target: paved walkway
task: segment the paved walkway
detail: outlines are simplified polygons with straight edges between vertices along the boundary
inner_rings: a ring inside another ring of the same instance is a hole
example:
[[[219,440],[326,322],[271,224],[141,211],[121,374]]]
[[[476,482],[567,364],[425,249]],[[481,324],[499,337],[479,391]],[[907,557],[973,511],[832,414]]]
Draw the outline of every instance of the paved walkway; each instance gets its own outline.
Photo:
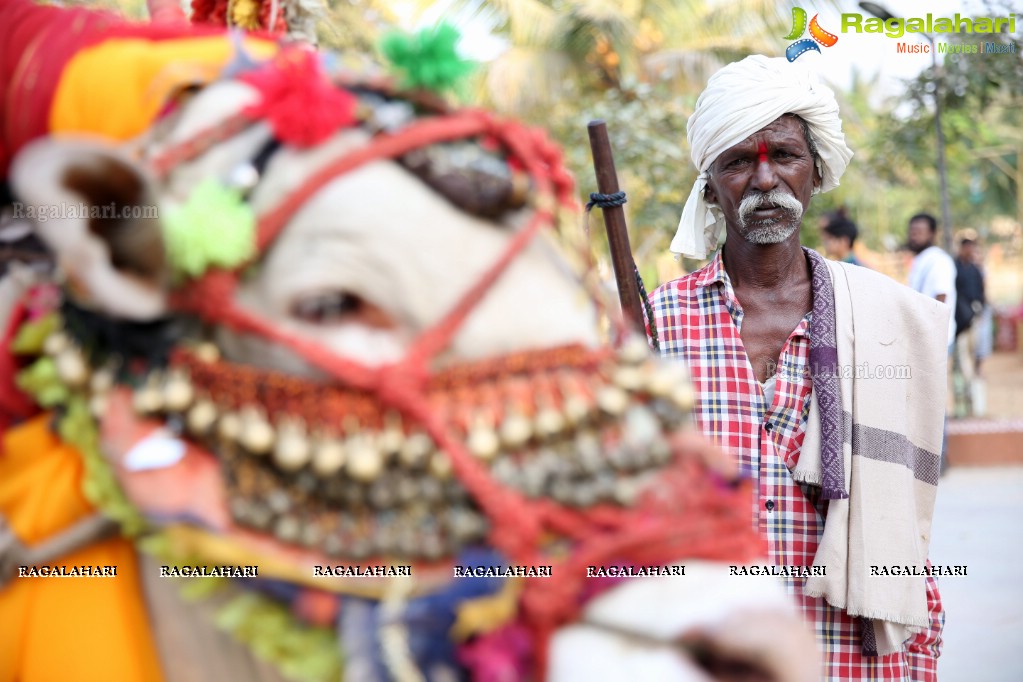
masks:
[[[1017,351],[1012,353],[1004,352],[994,354],[982,364],[982,373],[988,383],[988,418],[1002,420],[1023,418],[1023,352]]]
[[[934,518],[930,557],[933,564],[968,566],[966,577],[943,577],[939,584],[947,614],[943,653],[939,661],[939,679],[943,682],[1023,682],[1023,467],[953,468],[941,479]]]

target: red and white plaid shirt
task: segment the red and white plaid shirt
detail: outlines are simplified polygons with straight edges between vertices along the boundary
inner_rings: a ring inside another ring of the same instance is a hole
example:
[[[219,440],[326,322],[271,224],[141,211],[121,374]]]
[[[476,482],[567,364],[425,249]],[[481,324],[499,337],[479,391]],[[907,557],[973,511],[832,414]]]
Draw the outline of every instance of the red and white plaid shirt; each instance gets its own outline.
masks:
[[[739,337],[744,314],[718,253],[706,267],[659,287],[650,297],[662,355],[684,359],[689,367],[696,392],[694,419],[703,433],[737,457],[742,471],[755,481],[754,518],[768,545],[769,559],[778,566],[811,566],[824,529],[828,501],[820,500],[820,488],[795,482],[790,474],[800,455],[809,407],[812,381],[808,370],[810,313],[797,325],[784,344],[779,360],[773,401],[768,405]],[[903,651],[886,656],[864,656],[861,646],[861,621],[819,599],[802,594],[804,578],[786,578],[786,586],[799,603],[808,622],[814,627],[824,658],[827,681],[864,680],[935,682],[944,616],[935,578],[927,578],[927,596],[932,625],[905,643]]]

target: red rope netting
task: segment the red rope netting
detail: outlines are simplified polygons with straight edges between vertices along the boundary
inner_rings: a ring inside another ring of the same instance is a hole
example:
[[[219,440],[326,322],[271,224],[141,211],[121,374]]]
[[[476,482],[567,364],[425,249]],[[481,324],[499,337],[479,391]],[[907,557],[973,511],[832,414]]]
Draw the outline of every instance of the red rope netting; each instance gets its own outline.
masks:
[[[535,213],[527,225],[512,236],[504,253],[441,321],[421,334],[403,361],[375,368],[338,356],[316,341],[289,333],[234,303],[241,270],[211,272],[182,289],[173,301],[176,308],[243,333],[254,334],[287,347],[344,384],[374,393],[384,407],[398,411],[410,422],[419,424],[450,458],[454,474],[491,521],[490,543],[516,564],[548,564],[553,561],[540,550],[546,541],[559,536],[571,540],[571,553],[560,559],[551,579],[525,581],[521,606],[536,636],[538,670],[544,670],[549,634],[579,614],[587,566],[618,562],[652,565],[693,558],[745,561],[763,553],[750,522],[749,490],[715,483],[701,463],[680,456],[661,474],[657,484],[633,509],[603,505],[583,511],[566,507],[548,499],[531,500],[497,482],[443,418],[432,411],[426,392],[432,361],[449,343],[487,291],[539,231],[554,224],[557,205],[574,206],[573,183],[558,148],[542,133],[515,122],[498,120],[486,112],[472,110],[422,119],[395,133],[378,135],[369,145],[343,156],[315,173],[258,221],[258,253],[265,253],[297,210],[333,179],[371,161],[398,157],[419,147],[459,139],[486,137],[497,140],[533,179]],[[197,154],[217,138],[208,131],[155,162],[158,172],[166,172],[174,163]],[[223,133],[238,129],[237,119],[213,127]]]

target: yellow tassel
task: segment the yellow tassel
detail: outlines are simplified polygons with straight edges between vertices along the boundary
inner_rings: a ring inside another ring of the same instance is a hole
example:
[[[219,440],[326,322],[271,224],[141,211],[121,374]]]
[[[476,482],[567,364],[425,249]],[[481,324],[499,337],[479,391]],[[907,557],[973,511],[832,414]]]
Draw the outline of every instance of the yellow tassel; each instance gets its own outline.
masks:
[[[519,595],[521,591],[521,580],[516,578],[508,578],[500,591],[495,594],[467,601],[458,608],[455,622],[450,631],[451,637],[457,641],[463,641],[472,636],[493,631],[512,621],[517,613]]]
[[[233,24],[248,30],[254,30],[260,28],[259,21],[259,15],[260,5],[259,0],[236,0],[233,4],[231,11],[231,18]]]

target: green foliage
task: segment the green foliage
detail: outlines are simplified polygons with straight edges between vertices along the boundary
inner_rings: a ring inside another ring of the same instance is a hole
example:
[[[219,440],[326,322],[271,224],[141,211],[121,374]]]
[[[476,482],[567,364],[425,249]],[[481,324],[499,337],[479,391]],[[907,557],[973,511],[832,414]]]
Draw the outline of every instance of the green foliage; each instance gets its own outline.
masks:
[[[349,65],[358,68],[359,58],[374,55],[381,35],[396,26],[396,20],[389,0],[325,0],[326,8],[326,17],[317,24],[317,37],[321,48],[333,50],[341,54],[342,58],[350,59],[354,62]]]
[[[870,165],[880,179],[904,190],[913,189],[913,197],[907,206],[895,200],[899,220],[904,222],[915,210],[926,209],[937,215],[940,211],[940,197],[936,158],[935,93],[940,96],[953,229],[980,226],[998,215],[1019,214],[1019,194],[1014,175],[1023,155],[1023,58],[1018,52],[1001,54],[944,54],[937,69],[928,69],[906,83],[906,90],[897,108],[892,104],[876,115],[876,123],[867,142],[874,162]],[[985,36],[984,42],[1021,42],[1023,35]],[[975,43],[979,40],[970,34],[942,36],[941,41]]]
[[[136,507],[128,500],[116,478],[113,468],[101,452],[97,425],[91,414],[85,397],[76,393],[68,400],[64,414],[59,424],[60,439],[77,449],[83,458],[85,473],[82,484],[83,492],[88,500],[107,517],[117,522],[125,535],[136,536],[146,528],[146,522]]]
[[[725,3],[714,0],[686,0],[678,3],[661,0],[627,0],[615,3],[604,0],[449,0],[444,4],[447,14],[465,20],[475,18],[509,41],[509,48],[489,65],[479,84],[481,103],[517,115],[536,106],[549,106],[565,98],[575,98],[579,92],[622,88],[627,81],[668,82],[680,91],[690,91],[721,65],[751,53],[780,53],[788,10],[775,0],[745,0]],[[419,0],[416,4],[423,12],[434,4],[433,0]]]
[[[218,626],[252,649],[257,656],[275,664],[287,678],[304,682],[330,682],[340,679],[342,663],[336,636],[332,629],[313,627],[300,624],[286,607],[261,595],[249,592],[237,596],[219,611],[216,621]]]
[[[621,89],[589,94],[576,100],[561,102],[532,116],[534,124],[546,126],[566,150],[566,160],[576,177],[581,199],[585,203],[590,193],[597,191],[586,125],[590,120],[602,120],[606,123],[621,187],[629,197],[625,206],[633,248],[639,262],[647,255],[658,255],[666,249],[675,230],[681,210],[696,175],[689,158],[685,140],[685,126],[695,99],[674,94],[665,86],[626,82]],[[603,234],[598,209],[591,215],[591,235]]]

